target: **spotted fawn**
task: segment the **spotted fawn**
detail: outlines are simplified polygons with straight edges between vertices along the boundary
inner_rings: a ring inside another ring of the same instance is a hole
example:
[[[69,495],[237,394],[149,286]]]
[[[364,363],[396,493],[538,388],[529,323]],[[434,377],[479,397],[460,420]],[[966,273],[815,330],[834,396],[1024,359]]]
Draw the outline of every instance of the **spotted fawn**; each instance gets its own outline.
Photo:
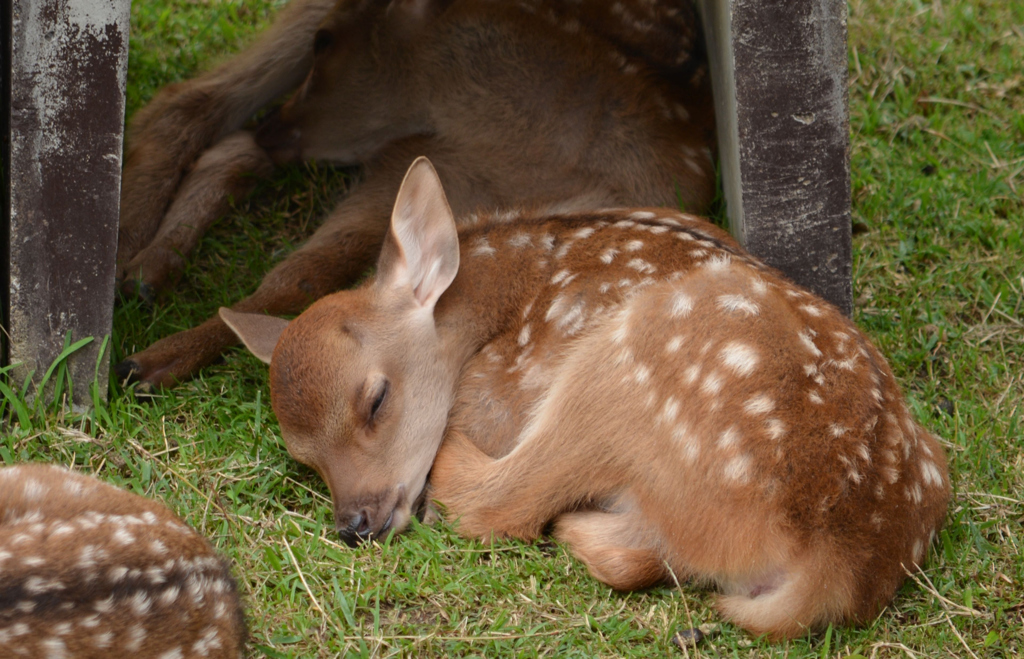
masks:
[[[754,633],[788,639],[827,624],[870,621],[889,602],[907,574],[920,566],[945,514],[951,490],[943,448],[913,420],[884,357],[839,310],[786,280],[705,220],[665,209],[604,210],[577,214],[524,216],[512,222],[483,218],[458,234],[439,181],[425,158],[410,168],[397,199],[375,277],[359,288],[325,297],[291,323],[271,317],[221,312],[255,354],[269,363],[272,400],[290,454],[317,470],[331,489],[337,528],[350,543],[404,528],[426,496],[440,502],[465,536],[535,539],[550,525],[597,579],[621,590],[642,588],[673,577],[715,585],[722,615]]]
[[[227,564],[216,553],[211,545],[163,505],[56,466],[33,464],[0,468],[0,656],[46,659],[130,658],[135,659],[236,659],[242,656],[245,627],[240,601]]]

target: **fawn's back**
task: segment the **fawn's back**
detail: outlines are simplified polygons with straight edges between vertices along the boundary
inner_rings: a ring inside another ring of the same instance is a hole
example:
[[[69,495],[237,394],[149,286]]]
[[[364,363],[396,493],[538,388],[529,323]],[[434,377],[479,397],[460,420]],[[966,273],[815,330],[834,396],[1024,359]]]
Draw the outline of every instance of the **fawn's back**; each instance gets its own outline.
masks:
[[[236,587],[227,566],[210,544],[162,505],[61,468],[30,464],[0,469],[0,653],[4,656],[55,657],[235,658],[241,656],[245,627]]]

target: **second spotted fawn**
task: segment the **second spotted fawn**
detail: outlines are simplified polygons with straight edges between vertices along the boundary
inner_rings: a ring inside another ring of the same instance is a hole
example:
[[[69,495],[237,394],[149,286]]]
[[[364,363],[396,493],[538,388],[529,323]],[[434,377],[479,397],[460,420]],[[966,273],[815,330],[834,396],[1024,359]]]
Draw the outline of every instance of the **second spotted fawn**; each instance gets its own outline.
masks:
[[[415,161],[400,189],[375,277],[362,287],[325,297],[291,323],[269,317],[221,312],[254,353],[270,363],[272,401],[290,454],[317,470],[331,488],[337,528],[350,543],[404,528],[426,495],[440,502],[465,536],[536,539],[549,524],[596,578],[620,590],[643,588],[673,576],[715,584],[721,614],[746,629],[777,639],[798,636],[828,623],[867,622],[889,602],[909,571],[919,568],[946,512],[950,486],[944,452],[937,440],[912,419],[886,361],[865,336],[837,310],[748,255],[727,234],[701,219],[664,209],[618,210],[519,218],[515,223],[483,221],[458,233],[440,184],[428,161]]]
[[[162,505],[70,471],[52,466],[27,464],[0,469],[0,657],[100,659],[237,659],[242,656],[245,626],[237,589],[226,564],[209,543]]]

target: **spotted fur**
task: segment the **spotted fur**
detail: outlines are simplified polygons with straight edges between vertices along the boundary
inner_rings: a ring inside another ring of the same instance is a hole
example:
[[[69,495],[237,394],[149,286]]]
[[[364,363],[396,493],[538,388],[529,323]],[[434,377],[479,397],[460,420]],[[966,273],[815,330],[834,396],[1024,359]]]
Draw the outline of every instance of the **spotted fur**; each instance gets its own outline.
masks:
[[[245,626],[237,589],[226,563],[209,544],[163,505],[56,466],[27,464],[0,469],[0,657],[100,659],[105,658],[224,659],[241,657]]]

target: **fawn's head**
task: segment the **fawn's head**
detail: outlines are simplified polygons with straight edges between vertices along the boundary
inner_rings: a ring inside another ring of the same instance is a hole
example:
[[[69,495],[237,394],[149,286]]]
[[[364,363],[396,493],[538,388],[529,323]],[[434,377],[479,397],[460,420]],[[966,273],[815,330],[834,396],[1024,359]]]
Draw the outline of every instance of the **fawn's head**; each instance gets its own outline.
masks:
[[[451,0],[340,0],[320,25],[311,44],[313,65],[304,82],[280,110],[259,129],[256,140],[278,161],[312,159],[348,164],[359,162],[387,142],[424,130],[424,118],[417,115],[423,108],[412,97],[416,91],[410,83],[415,64],[410,57],[410,46]]]
[[[457,372],[447,364],[434,322],[434,305],[453,280],[459,267],[459,249],[455,223],[435,171],[424,157],[412,164],[399,192],[375,277],[363,286],[322,298],[291,323],[274,317],[221,310],[221,316],[257,357],[270,365],[271,399],[290,455],[315,469],[327,483],[332,493],[336,527],[349,545],[406,526],[419,500],[444,431],[453,396]]]

